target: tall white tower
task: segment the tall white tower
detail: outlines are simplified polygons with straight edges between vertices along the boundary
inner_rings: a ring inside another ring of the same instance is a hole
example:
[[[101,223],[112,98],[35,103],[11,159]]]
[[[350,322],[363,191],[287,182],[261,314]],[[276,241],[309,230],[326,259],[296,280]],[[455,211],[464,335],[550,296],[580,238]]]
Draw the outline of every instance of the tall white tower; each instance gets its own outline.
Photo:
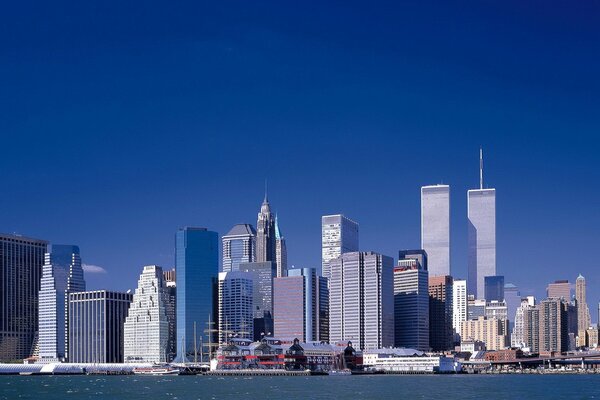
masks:
[[[421,187],[421,248],[425,250],[427,254],[429,276],[439,276],[450,275],[450,187],[447,185],[434,185]]]

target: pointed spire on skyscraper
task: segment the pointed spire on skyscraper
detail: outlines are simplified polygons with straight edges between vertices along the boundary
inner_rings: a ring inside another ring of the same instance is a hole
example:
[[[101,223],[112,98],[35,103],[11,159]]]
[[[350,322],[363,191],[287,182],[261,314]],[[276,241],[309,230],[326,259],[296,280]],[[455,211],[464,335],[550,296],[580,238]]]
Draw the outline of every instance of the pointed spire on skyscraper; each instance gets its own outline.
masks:
[[[480,189],[483,189],[483,153],[481,145],[480,148]]]
[[[265,180],[265,193],[263,203],[268,203],[268,182],[266,178]]]
[[[279,227],[278,222],[278,215],[276,211],[275,216],[275,235],[276,239],[280,239],[282,238]]]

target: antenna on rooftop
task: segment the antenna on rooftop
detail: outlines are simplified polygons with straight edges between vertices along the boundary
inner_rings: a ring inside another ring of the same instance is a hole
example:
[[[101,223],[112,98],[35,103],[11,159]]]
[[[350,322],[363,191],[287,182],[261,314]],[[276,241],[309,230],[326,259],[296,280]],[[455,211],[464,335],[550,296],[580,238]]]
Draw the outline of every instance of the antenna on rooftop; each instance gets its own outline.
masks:
[[[483,189],[483,153],[481,145],[480,148],[480,189]]]

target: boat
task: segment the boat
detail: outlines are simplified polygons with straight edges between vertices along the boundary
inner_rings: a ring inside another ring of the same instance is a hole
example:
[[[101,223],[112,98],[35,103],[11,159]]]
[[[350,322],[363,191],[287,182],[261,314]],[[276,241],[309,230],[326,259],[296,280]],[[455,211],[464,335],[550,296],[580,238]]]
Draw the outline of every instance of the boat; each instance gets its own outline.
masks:
[[[144,368],[134,368],[132,372],[136,375],[150,375],[154,376],[171,375],[179,375],[180,372],[179,369],[176,369],[168,367],[148,367]]]
[[[338,370],[333,370],[329,371],[329,375],[332,376],[350,376],[351,374],[351,373],[350,369],[340,369]]]

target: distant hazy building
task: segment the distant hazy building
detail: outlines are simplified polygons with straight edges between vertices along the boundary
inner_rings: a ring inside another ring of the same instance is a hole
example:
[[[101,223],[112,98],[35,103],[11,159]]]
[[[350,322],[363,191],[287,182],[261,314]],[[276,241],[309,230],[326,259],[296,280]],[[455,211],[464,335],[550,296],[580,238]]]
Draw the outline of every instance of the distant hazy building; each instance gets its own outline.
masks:
[[[587,331],[591,325],[590,314],[586,299],[586,279],[580,274],[576,280],[576,295],[575,295],[577,311],[578,331],[577,335],[578,339],[577,346],[579,347],[587,345]]]
[[[272,336],[274,331],[273,322],[273,280],[276,276],[277,272],[275,263],[270,261],[265,262],[241,263],[239,268],[241,272],[246,272],[251,274],[253,283],[253,338],[256,342],[265,336]]]
[[[132,300],[124,326],[124,362],[151,362],[156,363],[167,362],[169,337],[169,325],[167,311],[168,298],[162,268],[156,265],[144,266],[144,267]]]
[[[253,307],[253,281],[251,273],[238,271],[219,273],[218,278],[219,330],[219,343],[225,343],[231,338],[236,338],[252,340],[254,328]]]
[[[188,361],[198,347],[194,342],[194,323],[196,326],[196,336],[207,328],[208,321],[214,321],[212,299],[212,286],[211,277],[218,273],[218,234],[205,228],[184,227],[176,233],[175,247],[177,279],[177,320],[176,324],[177,336],[177,361]],[[185,354],[181,354],[183,346]]]
[[[256,230],[251,224],[236,224],[222,239],[222,272],[229,272],[239,270],[239,264],[246,262],[254,262],[256,258]]]
[[[38,330],[38,303],[44,256],[47,251],[48,242],[16,235],[0,234],[0,362],[21,360],[31,355],[34,338]]]
[[[429,302],[428,273],[417,258],[412,259],[402,256],[394,270],[394,310],[395,334],[394,347],[411,348],[422,351],[429,351]]]
[[[435,276],[429,278],[429,312],[430,336],[429,340],[432,351],[444,351],[453,348],[453,330],[452,326],[453,310],[452,302],[453,292],[452,286],[454,281],[451,276]]]
[[[68,355],[68,299],[69,293],[84,291],[85,287],[84,275],[81,263],[79,247],[70,245],[52,245],[50,251],[45,256],[39,296],[39,353],[40,361],[54,362],[66,360]]]
[[[504,276],[485,276],[484,279],[484,289],[485,295],[484,297],[487,302],[496,301],[504,301]]]
[[[570,301],[571,297],[571,285],[568,280],[557,280],[553,283],[550,283],[547,287],[547,298],[562,298],[566,301]]]
[[[331,343],[350,339],[356,349],[373,349],[392,346],[394,339],[393,258],[372,252],[352,252],[343,254],[337,258],[330,261],[330,303],[329,338]]]
[[[468,190],[467,194],[468,202],[468,293],[474,295],[478,299],[485,298],[484,287],[484,276],[496,276],[496,193],[495,189],[484,189],[483,182],[483,160],[482,153],[480,150],[480,188],[475,190]]]
[[[468,314],[468,307],[467,284],[466,280],[453,280],[453,314],[453,327],[455,334],[460,335],[460,329],[462,321],[467,320]]]
[[[463,321],[461,325],[461,339],[464,341],[480,341],[485,343],[487,350],[500,350],[507,347],[507,336],[508,334],[506,320],[494,318],[479,317],[475,320],[471,320]]]
[[[559,298],[550,298],[541,301],[537,307],[539,310],[539,322],[540,326],[539,333],[539,352],[564,352],[568,350],[569,345],[567,315],[567,303],[563,300]]]
[[[421,248],[426,251],[428,258],[428,266],[429,276],[441,276],[450,275],[450,187],[447,185],[434,185],[421,187]]]
[[[515,315],[517,310],[521,304],[521,297],[520,293],[518,289],[514,284],[510,283],[506,283],[504,286],[504,302],[506,303],[508,315],[509,323],[509,331],[512,332],[513,325],[513,321],[515,321]]]
[[[312,268],[301,268],[297,269],[289,269],[287,277],[279,277],[274,279],[274,337],[292,340],[297,338],[304,342],[319,341],[328,341],[328,291],[326,279],[318,276],[316,269]]]
[[[338,258],[341,254],[349,252],[355,252],[359,250],[359,227],[357,223],[342,215],[330,215],[322,216],[322,222],[321,226],[322,230],[322,276],[328,279],[330,278],[330,273],[329,262],[334,259]]]
[[[275,227],[276,249],[276,256],[275,261],[277,272],[277,277],[283,277],[287,275],[287,268],[288,270],[287,261],[287,248],[286,241],[284,237],[281,233],[279,226],[277,213],[275,219]]]
[[[69,353],[68,358],[70,363],[124,363],[124,325],[133,296],[132,294],[100,290],[96,291],[69,293]]]
[[[265,262],[270,261],[274,263],[276,262],[276,247],[275,224],[275,219],[271,211],[267,196],[266,192],[257,220],[256,249],[257,253],[256,258],[256,262]]]
[[[176,273],[176,269],[171,269],[173,270],[163,272],[163,277],[165,282],[167,295],[167,315],[169,326],[169,337],[167,349],[167,358],[169,362],[173,361],[175,358],[177,353],[176,324],[177,320],[176,307],[177,302]]]

